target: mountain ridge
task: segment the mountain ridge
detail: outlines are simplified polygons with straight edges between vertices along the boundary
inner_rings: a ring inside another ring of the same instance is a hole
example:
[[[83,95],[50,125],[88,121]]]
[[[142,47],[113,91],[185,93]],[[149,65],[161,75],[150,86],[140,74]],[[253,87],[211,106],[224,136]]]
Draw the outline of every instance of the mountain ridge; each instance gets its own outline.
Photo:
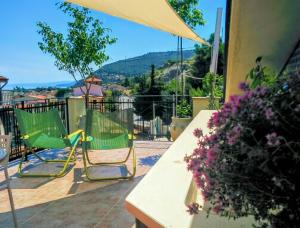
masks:
[[[123,82],[126,77],[130,77],[141,76],[146,74],[150,72],[150,67],[153,63],[157,69],[162,67],[170,61],[177,61],[178,53],[175,51],[166,51],[164,52],[150,52],[142,55],[129,58],[125,60],[120,60],[105,65],[101,68],[95,71],[95,74],[101,78],[104,83],[119,83]],[[57,81],[59,82],[29,83],[15,83],[9,84],[3,89],[10,90],[16,87],[22,87],[26,89],[34,89],[38,87],[46,87],[67,88],[79,84],[73,81]],[[194,50],[183,50],[183,59],[186,60],[192,58],[195,54]]]
[[[153,64],[157,68],[163,67],[168,61],[177,61],[178,57],[178,51],[168,51],[164,52],[150,52],[143,55],[121,60],[111,63],[105,65],[99,69],[95,71],[95,74],[101,77],[104,82],[119,82],[123,80],[127,77],[141,76],[150,72],[150,66]],[[192,58],[195,54],[194,50],[183,50],[183,59],[186,60]]]

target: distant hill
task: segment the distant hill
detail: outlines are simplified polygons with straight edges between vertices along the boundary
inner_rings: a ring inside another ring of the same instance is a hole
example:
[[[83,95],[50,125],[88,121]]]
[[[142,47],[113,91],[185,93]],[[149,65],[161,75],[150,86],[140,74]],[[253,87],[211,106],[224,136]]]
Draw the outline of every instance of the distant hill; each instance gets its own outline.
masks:
[[[139,76],[149,73],[151,64],[154,64],[156,68],[160,68],[164,66],[168,61],[176,61],[178,52],[174,51],[169,51],[165,52],[152,52],[139,56],[131,58],[125,60],[121,60],[105,65],[94,73],[100,77],[104,83],[112,82],[115,83],[119,83],[123,82],[126,77]],[[78,84],[73,81],[60,81],[62,82],[28,83],[23,83],[9,84],[3,89],[10,90],[16,87],[22,87],[26,89],[33,89],[39,87],[45,87],[68,88]],[[184,60],[190,59],[195,55],[194,50],[183,50],[183,56]],[[174,77],[175,65],[169,68],[171,69],[167,69],[166,78],[170,79]]]
[[[94,73],[98,75],[104,80],[102,81],[106,82],[114,79],[118,80],[122,80],[124,77],[139,76],[149,72],[150,71],[150,67],[153,63],[156,68],[162,67],[165,63],[171,60],[176,62],[178,53],[175,51],[169,51],[167,52],[153,52],[132,58],[121,60],[105,65]],[[192,58],[195,55],[194,50],[183,50],[183,56],[184,60]]]
[[[36,83],[18,83],[12,84],[8,83],[7,86],[4,87],[4,90],[11,90],[15,88],[16,87],[18,87],[26,89],[34,89],[39,87],[48,88],[46,87],[64,88],[68,88],[74,85],[75,83],[76,82],[68,81],[62,81],[58,82],[54,82]]]

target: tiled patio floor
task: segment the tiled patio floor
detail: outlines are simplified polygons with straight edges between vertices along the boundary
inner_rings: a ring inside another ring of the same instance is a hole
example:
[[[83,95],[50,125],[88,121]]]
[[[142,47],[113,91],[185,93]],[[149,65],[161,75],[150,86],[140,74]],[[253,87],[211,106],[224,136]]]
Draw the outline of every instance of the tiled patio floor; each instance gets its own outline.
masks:
[[[133,180],[97,182],[85,182],[82,173],[82,159],[79,153],[78,160],[72,170],[65,176],[61,178],[18,178],[16,173],[17,169],[16,162],[10,164],[9,172],[11,176],[11,183],[17,214],[18,222],[20,227],[78,227],[133,227],[135,222],[133,217],[128,213],[124,207],[124,200],[133,187],[137,184],[171,144],[170,142],[136,142],[137,166],[137,172],[136,176]],[[8,199],[7,190],[2,187],[0,193],[0,228],[13,227],[9,203]],[[59,167],[53,164],[47,168],[45,164],[39,165],[34,164],[30,164],[32,170],[37,169],[48,170],[54,170]],[[118,159],[109,153],[99,152],[96,157],[101,156],[103,160]],[[105,175],[121,171],[114,168],[114,170],[95,170],[96,174]],[[125,150],[116,151],[119,157],[124,156],[127,151]],[[0,178],[1,183],[5,179],[1,171]],[[49,152],[45,152],[46,156],[53,156]],[[129,171],[130,170],[131,160],[128,160]]]

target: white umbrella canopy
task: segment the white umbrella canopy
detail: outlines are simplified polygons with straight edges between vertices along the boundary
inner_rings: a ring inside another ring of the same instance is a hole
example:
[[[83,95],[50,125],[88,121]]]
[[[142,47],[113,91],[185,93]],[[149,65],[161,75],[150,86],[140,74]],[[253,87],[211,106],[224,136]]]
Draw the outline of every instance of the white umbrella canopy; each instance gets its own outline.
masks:
[[[103,12],[108,14],[114,16],[131,21],[154,28],[160,30],[170,33],[174,35],[182,37],[207,45],[209,45],[206,41],[198,36],[181,18],[173,9],[167,0],[66,0],[68,1],[82,6],[88,8]]]

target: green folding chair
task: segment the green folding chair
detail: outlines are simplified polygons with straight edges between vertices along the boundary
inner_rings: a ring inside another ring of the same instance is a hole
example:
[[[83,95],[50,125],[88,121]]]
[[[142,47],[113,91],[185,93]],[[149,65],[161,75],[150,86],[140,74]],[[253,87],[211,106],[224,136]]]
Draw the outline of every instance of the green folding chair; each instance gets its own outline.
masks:
[[[23,154],[19,166],[19,175],[22,177],[60,177],[65,175],[70,163],[76,161],[75,151],[78,144],[81,139],[82,134],[83,130],[79,130],[73,133],[68,135],[57,110],[55,109],[46,112],[36,113],[31,113],[24,111],[20,109],[15,109],[15,113],[20,131],[25,144],[35,157],[42,161],[46,163],[50,162],[57,163],[65,163],[61,171],[57,173],[31,173],[33,172],[25,173],[23,172],[22,167],[27,151],[26,149]],[[42,158],[39,154],[35,153],[34,148],[43,149],[64,149],[68,147],[71,148],[69,153],[66,159],[62,159],[51,160]]]
[[[87,111],[85,123],[85,133],[83,137],[83,157],[85,173],[88,180],[94,181],[99,180],[129,179],[135,176],[136,170],[136,157],[133,144],[133,114],[132,109],[128,109],[109,113],[103,113],[96,110],[92,110],[88,109]],[[118,161],[98,162],[93,162],[89,155],[90,150],[105,150],[120,149],[123,148],[128,148],[128,152],[124,159]],[[96,177],[91,175],[90,169],[96,166],[115,166],[119,167],[123,166],[127,171],[130,175],[122,176]],[[132,154],[133,164],[133,169],[132,174],[128,169],[125,163],[129,160],[130,154]]]

